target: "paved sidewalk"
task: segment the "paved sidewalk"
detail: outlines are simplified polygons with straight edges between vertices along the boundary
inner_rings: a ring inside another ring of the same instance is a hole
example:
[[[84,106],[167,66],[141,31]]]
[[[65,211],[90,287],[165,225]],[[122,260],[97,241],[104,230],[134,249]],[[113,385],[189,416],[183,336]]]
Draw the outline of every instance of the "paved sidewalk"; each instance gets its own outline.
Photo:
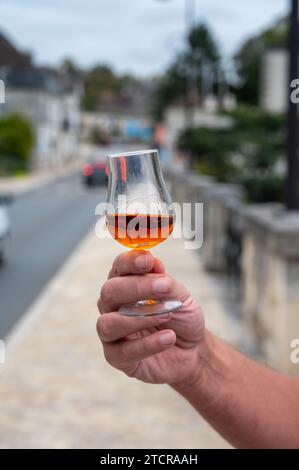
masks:
[[[127,377],[106,364],[95,329],[97,316],[96,301],[113,259],[123,249],[113,240],[99,241],[92,232],[83,242],[75,255],[63,270],[53,281],[23,321],[9,340],[6,365],[0,365],[0,448],[214,448],[225,448],[229,447],[194,410],[191,406],[166,385],[147,385]],[[208,327],[228,341],[234,342],[229,322],[215,296],[213,287],[201,268],[197,256],[191,251],[184,250],[181,241],[171,239],[153,251],[167,264],[168,271],[187,284],[206,312],[206,320]]]
[[[72,162],[64,166],[58,168],[40,171],[20,177],[0,177],[0,193],[7,192],[15,194],[23,193],[31,190],[36,189],[46,184],[56,180],[64,177],[80,169],[82,162],[78,160],[76,162]]]

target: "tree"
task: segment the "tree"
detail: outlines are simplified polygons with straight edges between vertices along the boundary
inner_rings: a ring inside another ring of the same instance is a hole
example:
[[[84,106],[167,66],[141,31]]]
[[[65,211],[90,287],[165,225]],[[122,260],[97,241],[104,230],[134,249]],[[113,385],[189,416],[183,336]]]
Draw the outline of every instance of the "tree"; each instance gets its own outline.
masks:
[[[110,67],[106,65],[98,64],[90,70],[87,74],[86,79],[87,87],[99,89],[119,91],[120,87],[120,83],[119,76],[118,78]]]
[[[132,75],[128,74],[121,75],[114,72],[108,65],[102,64],[98,64],[86,72],[84,79],[85,91],[83,99],[83,108],[89,111],[96,111],[105,99],[109,101],[116,103],[126,103],[131,100],[133,100],[136,90],[144,86],[143,82]]]
[[[188,40],[188,44],[187,57],[191,65],[193,64],[197,71],[197,76],[198,80],[202,79],[202,68],[206,65],[210,65],[215,71],[215,69],[220,58],[219,48],[211,32],[205,24],[199,24],[192,29],[189,35]]]
[[[182,150],[186,150],[193,155],[194,166],[200,173],[214,176],[218,181],[237,182],[244,185],[249,200],[255,202],[281,201],[283,197],[283,186],[284,176],[283,155],[285,143],[284,126],[284,117],[280,115],[272,115],[253,107],[242,106],[229,114],[233,121],[233,125],[229,128],[219,129],[208,128],[188,129],[181,134],[178,144]]]
[[[190,77],[192,78],[192,82],[196,88],[197,94],[202,87],[202,83],[204,79],[204,69],[208,67],[210,74],[209,82],[212,87],[216,82],[216,70],[220,56],[218,45],[207,25],[200,23],[193,28],[189,34],[187,44],[185,48],[175,59],[162,78],[158,87],[155,111],[155,116],[158,118],[162,117],[164,110],[172,103],[186,99],[188,92],[188,87],[191,81]]]
[[[286,20],[281,20],[272,27],[260,34],[246,41],[235,56],[235,64],[238,77],[239,83],[235,90],[239,101],[253,105],[257,105],[259,100],[259,94],[260,90],[259,86],[263,55],[266,49],[272,47],[285,47],[287,40],[287,33],[288,33]]]
[[[121,86],[120,80],[109,66],[102,64],[98,64],[85,73],[85,91],[82,104],[83,104],[83,108],[89,111],[94,111],[98,109],[99,105],[100,97],[101,93],[105,92],[109,92],[116,93],[120,92]]]
[[[81,75],[82,73],[82,71],[74,61],[70,58],[65,58],[62,62],[60,68],[62,71],[71,75]]]
[[[18,114],[13,114],[0,118],[0,173],[4,174],[27,170],[29,165],[31,155],[35,141],[33,128],[30,122],[24,117]]]
[[[185,97],[186,93],[187,83],[185,67],[185,58],[183,55],[179,55],[173,63],[167,70],[165,74],[158,83],[157,87],[156,98],[154,108],[154,117],[157,119],[161,119],[163,115],[164,111],[168,106],[176,101],[182,101]]]

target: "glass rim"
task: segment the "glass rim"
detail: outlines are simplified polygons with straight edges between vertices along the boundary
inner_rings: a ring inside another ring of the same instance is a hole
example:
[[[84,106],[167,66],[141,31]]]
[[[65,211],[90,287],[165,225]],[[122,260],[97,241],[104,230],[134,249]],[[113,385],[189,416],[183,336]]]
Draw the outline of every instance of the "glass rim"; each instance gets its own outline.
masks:
[[[140,155],[144,155],[148,154],[157,153],[158,155],[158,149],[150,149],[146,150],[141,150],[125,152],[121,152],[107,155],[107,158],[116,158],[132,156],[136,155],[136,156]]]

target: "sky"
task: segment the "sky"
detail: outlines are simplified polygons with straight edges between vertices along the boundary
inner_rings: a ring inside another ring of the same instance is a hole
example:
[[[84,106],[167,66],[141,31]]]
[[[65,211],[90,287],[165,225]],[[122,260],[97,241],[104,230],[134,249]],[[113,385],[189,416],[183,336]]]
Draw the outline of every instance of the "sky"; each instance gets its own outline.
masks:
[[[107,63],[120,73],[132,72],[140,77],[149,77],[163,72],[178,51],[181,50],[186,36],[185,2],[190,0],[0,0],[0,30],[9,36],[17,46],[32,53],[36,63],[56,65],[66,57],[70,57],[83,67],[91,66],[96,63]],[[285,0],[204,0],[194,0],[195,8],[194,21],[205,21],[210,25],[225,57],[230,57],[247,37],[262,30],[287,12],[290,2]]]

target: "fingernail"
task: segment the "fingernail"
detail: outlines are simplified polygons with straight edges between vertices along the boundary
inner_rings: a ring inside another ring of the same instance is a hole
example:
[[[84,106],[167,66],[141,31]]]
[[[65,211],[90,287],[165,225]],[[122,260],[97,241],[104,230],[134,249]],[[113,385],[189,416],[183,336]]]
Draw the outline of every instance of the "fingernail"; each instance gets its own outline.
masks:
[[[163,293],[168,293],[170,289],[170,281],[168,278],[164,277],[159,277],[159,278],[154,280],[152,285],[154,292],[162,294]]]
[[[168,346],[172,344],[173,344],[173,334],[171,333],[164,333],[164,334],[160,336],[159,341],[162,346]]]
[[[139,255],[135,260],[135,266],[139,269],[145,269],[147,267],[148,263],[148,256],[145,254],[141,255]]]

